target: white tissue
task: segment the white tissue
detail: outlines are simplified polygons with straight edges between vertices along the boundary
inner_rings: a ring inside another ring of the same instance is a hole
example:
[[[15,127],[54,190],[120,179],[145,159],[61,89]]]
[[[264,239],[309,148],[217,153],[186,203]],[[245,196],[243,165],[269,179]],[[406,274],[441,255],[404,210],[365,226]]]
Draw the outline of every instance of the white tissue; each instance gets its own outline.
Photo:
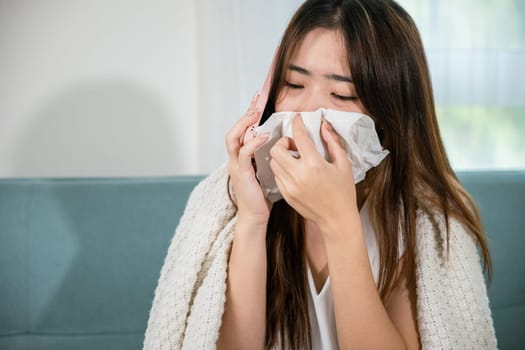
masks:
[[[354,179],[356,184],[364,179],[368,170],[376,166],[390,153],[381,147],[372,118],[360,113],[348,112],[326,109],[320,109],[313,112],[300,112],[301,116],[310,136],[319,152],[327,160],[328,154],[320,134],[320,126],[323,117],[328,121],[343,140],[345,150],[351,162]],[[269,140],[255,152],[255,158],[257,170],[256,175],[267,199],[273,203],[282,198],[269,165],[271,157],[269,151],[278,140],[284,136],[292,137],[292,121],[297,112],[278,112],[271,115],[265,123],[254,130],[254,134],[269,133]]]

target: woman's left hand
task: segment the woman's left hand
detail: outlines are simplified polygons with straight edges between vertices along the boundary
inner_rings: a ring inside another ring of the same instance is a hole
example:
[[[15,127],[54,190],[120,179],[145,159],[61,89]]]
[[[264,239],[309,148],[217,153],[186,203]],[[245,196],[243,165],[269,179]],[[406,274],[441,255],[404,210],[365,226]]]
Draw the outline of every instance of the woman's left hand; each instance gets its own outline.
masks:
[[[345,224],[352,213],[358,213],[356,190],[353,177],[351,164],[345,151],[339,141],[339,137],[328,122],[323,120],[321,127],[321,136],[326,145],[330,161],[326,161],[317,150],[309,135],[300,115],[294,117],[292,127],[293,139],[286,137],[281,138],[272,148],[270,152],[271,156],[270,166],[275,176],[275,180],[284,199],[306,219],[314,222],[320,227],[321,231],[330,230],[335,225]],[[297,150],[301,157],[295,158],[288,150]]]

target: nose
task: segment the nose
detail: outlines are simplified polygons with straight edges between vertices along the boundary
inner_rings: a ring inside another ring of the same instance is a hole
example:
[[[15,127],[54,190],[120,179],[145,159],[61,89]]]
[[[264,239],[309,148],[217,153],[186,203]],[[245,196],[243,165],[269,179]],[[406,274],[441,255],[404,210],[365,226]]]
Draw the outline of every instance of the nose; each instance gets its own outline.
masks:
[[[327,107],[327,102],[325,98],[318,87],[314,86],[311,86],[306,93],[302,95],[300,101],[298,101],[298,106],[300,111],[309,112],[318,110],[319,108],[323,108]]]

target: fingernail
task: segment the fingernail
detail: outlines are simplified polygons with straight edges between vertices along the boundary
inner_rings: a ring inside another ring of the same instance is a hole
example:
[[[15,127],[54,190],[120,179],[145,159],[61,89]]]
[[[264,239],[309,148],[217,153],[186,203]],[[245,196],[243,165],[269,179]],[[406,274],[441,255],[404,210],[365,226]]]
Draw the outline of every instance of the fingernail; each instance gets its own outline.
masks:
[[[323,121],[328,129],[328,130],[333,132],[334,130],[331,124],[330,122],[329,124],[329,122],[325,120]]]
[[[257,134],[257,138],[261,139],[262,140],[267,139],[270,135],[270,134],[266,132],[267,133],[262,133],[258,135]]]

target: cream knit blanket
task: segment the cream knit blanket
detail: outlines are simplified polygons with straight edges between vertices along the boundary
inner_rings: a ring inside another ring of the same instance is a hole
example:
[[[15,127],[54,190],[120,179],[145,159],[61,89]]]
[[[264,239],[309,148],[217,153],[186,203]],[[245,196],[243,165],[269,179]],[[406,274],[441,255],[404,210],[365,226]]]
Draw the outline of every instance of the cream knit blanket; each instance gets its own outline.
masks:
[[[222,166],[200,183],[193,190],[170,245],[160,275],[149,317],[144,343],[144,350],[215,349],[226,299],[226,286],[228,258],[236,220],[236,211],[227,196],[227,169]],[[417,319],[422,349],[496,349],[496,341],[486,288],[478,254],[473,238],[454,220],[450,220],[450,250],[447,258],[442,255],[446,230],[443,218],[437,215],[430,215],[418,211],[416,238]]]

